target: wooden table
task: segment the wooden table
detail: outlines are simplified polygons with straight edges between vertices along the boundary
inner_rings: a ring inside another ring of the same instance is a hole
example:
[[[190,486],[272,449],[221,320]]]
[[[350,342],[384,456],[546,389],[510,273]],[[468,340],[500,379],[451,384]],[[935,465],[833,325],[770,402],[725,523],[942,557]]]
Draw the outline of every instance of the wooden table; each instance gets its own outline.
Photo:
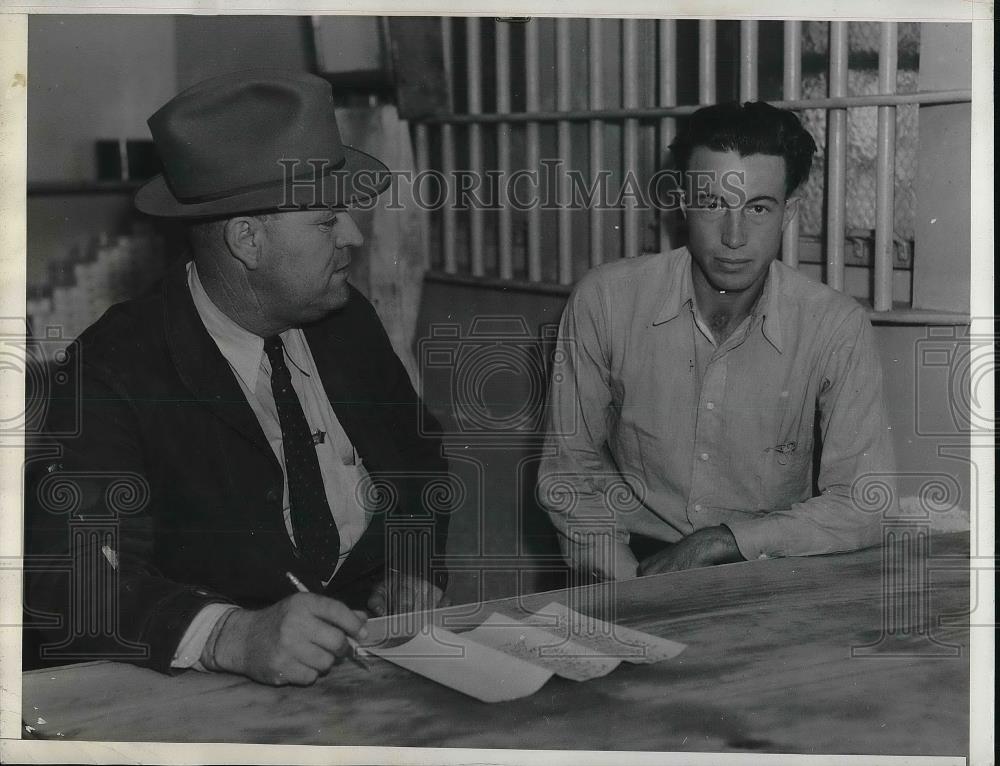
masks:
[[[91,663],[24,674],[23,717],[43,737],[87,740],[274,743],[548,749],[965,755],[968,750],[968,626],[962,616],[969,604],[968,536],[934,534],[927,559],[908,558],[898,546],[832,556],[756,561],[645,578],[613,585],[554,592],[443,610],[435,618],[456,630],[475,625],[495,610],[515,617],[556,600],[576,606],[613,602],[618,622],[685,643],[688,649],[674,660],[647,666],[624,663],[609,675],[582,684],[554,677],[531,698],[487,705],[378,659],[370,674],[346,662],[310,688],[267,688],[237,677],[189,672],[173,678],[123,664]],[[956,626],[937,625],[939,617],[957,613]],[[376,634],[386,621],[372,621]]]

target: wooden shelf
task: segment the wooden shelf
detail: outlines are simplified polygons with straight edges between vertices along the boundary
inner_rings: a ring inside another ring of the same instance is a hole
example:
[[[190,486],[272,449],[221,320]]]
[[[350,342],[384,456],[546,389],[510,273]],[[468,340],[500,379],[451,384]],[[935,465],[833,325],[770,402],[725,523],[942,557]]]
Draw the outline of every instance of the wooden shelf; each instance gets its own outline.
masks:
[[[872,325],[909,325],[942,326],[970,325],[970,318],[967,313],[927,309],[914,309],[904,306],[900,306],[888,311],[874,311],[866,305]]]

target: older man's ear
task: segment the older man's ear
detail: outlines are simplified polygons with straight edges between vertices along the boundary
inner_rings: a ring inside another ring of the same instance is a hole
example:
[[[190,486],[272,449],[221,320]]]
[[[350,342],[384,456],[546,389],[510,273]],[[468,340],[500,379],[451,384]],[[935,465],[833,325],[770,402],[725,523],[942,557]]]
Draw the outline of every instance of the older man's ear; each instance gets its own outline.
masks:
[[[264,223],[260,218],[253,216],[238,216],[226,221],[223,232],[226,245],[230,253],[236,258],[249,270],[256,270],[260,264],[262,239],[265,235],[264,228]]]

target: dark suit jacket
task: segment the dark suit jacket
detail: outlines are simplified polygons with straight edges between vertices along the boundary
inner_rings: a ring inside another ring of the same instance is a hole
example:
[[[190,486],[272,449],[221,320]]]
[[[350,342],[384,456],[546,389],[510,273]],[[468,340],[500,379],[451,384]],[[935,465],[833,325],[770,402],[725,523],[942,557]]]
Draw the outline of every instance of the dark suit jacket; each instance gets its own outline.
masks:
[[[26,510],[29,522],[28,608],[38,621],[40,612],[59,615],[61,624],[47,632],[57,644],[53,656],[68,659],[118,658],[167,671],[176,646],[193,617],[208,602],[227,601],[251,607],[272,603],[294,592],[283,573],[301,571],[282,519],[282,471],[230,368],[202,324],[189,294],[184,267],[170,271],[158,293],[113,307],[80,337],[70,369],[80,370],[79,396],[50,399],[47,420],[51,432],[69,434],[54,441],[56,452],[41,450],[26,468]],[[383,506],[326,591],[355,607],[362,606],[375,579],[384,572],[385,550],[407,550],[406,540],[434,539],[434,553],[442,555],[449,516],[424,506],[429,484],[447,477],[435,423],[423,408],[370,303],[353,288],[348,305],[304,330],[333,409],[373,478],[384,481]],[[429,575],[426,546],[422,555],[394,554],[393,566]],[[105,544],[118,552],[119,568],[113,571],[101,549]],[[432,575],[443,586],[443,572]]]

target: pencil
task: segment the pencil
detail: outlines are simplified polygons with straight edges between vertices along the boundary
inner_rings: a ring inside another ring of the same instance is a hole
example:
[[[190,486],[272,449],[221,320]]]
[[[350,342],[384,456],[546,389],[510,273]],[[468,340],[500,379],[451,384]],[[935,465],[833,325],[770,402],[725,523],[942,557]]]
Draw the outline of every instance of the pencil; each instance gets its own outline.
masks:
[[[371,656],[356,641],[352,636],[345,635],[347,641],[352,650],[349,658],[362,668],[369,672],[372,670],[370,660],[366,659]],[[290,571],[286,571],[285,576],[294,587],[301,593],[311,593],[310,589],[297,577]]]

